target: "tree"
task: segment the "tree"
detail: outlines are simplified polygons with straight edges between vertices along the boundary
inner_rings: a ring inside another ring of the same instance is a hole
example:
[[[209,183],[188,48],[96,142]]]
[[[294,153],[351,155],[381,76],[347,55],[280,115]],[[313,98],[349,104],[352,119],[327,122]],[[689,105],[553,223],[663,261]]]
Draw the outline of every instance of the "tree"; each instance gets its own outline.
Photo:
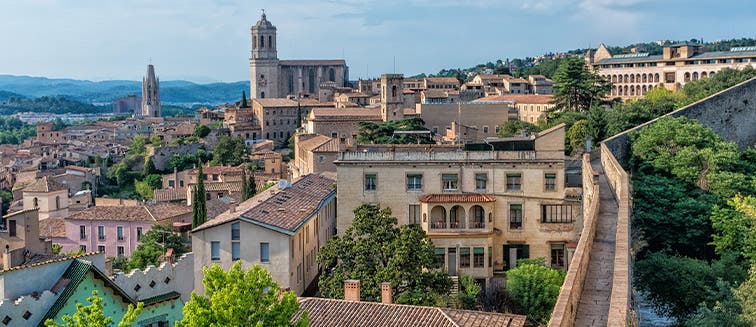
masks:
[[[585,138],[588,133],[587,129],[587,125],[588,125],[586,120],[580,120],[572,125],[567,131],[566,136],[566,140],[567,142],[565,151],[568,153],[578,153],[585,150]]]
[[[534,323],[539,324],[547,324],[556,301],[565,276],[565,272],[561,270],[551,268],[541,264],[537,264],[529,263],[520,265],[519,262],[517,268],[509,270],[506,274],[507,280],[507,289],[511,295],[525,311],[528,319]]]
[[[240,137],[233,138],[226,135],[220,137],[213,150],[213,159],[212,161],[213,165],[230,165],[235,166],[241,164],[244,159],[246,151],[246,146],[243,139]]]
[[[153,190],[149,185],[148,183],[143,181],[135,180],[134,183],[135,190],[138,195],[144,200],[149,200],[153,199],[154,194]]]
[[[257,188],[254,174],[254,170],[250,172],[250,175],[247,183],[249,192],[248,197],[249,198],[250,198],[257,194]]]
[[[302,127],[302,115],[301,104],[298,100],[297,105],[297,111],[296,124],[296,128],[298,128]]]
[[[168,248],[172,248],[174,256],[180,256],[188,251],[185,239],[174,231],[171,226],[156,224],[141,237],[140,243],[134,251],[128,265],[128,269],[143,269],[150,265],[158,266],[160,256],[163,255]]]
[[[76,303],[76,311],[72,316],[64,315],[61,319],[64,324],[59,324],[51,318],[44,322],[45,326],[54,327],[105,327],[110,326],[113,322],[113,318],[104,314],[103,309],[103,299],[98,294],[98,290],[93,290],[91,296],[86,299],[91,304],[87,307],[80,303]],[[136,307],[129,303],[127,311],[122,319],[117,325],[119,327],[127,327],[131,326],[142,311],[144,305],[142,302],[138,302]]]
[[[471,310],[475,309],[477,304],[480,293],[482,289],[475,279],[470,276],[462,276],[459,280],[460,286],[460,290],[457,296],[457,302],[458,308]]]
[[[147,139],[139,135],[138,135],[133,138],[133,139],[128,151],[130,155],[142,155],[146,153],[146,145],[149,141]]]
[[[206,197],[204,183],[204,175],[202,171],[202,165],[199,165],[198,169],[197,178],[197,182],[194,188],[192,204],[192,228],[195,228],[201,225],[205,222],[207,218],[206,203]]]
[[[746,321],[752,325],[756,325],[756,265],[752,265],[749,274],[749,278],[734,291],[735,298],[738,300],[743,311],[741,315],[742,319]]]
[[[718,232],[713,235],[713,244],[716,248],[717,253],[722,254],[730,252],[742,254],[754,264],[756,264],[756,197],[738,195],[727,201],[727,206],[716,206],[712,209],[711,220],[713,228]]]
[[[151,174],[154,174],[158,172],[158,171],[151,157],[147,157],[149,158],[146,158],[142,172],[142,176],[145,177]]]
[[[586,130],[587,134],[591,136],[593,142],[596,144],[604,139],[606,134],[607,122],[606,111],[603,107],[597,106],[590,109],[588,113]]]
[[[506,137],[511,137],[515,136],[520,135],[521,132],[525,132],[527,134],[531,134],[542,130],[537,126],[528,122],[517,120],[509,120],[499,125],[500,127],[498,134],[498,136],[503,138]]]
[[[241,104],[240,108],[247,108],[249,107],[247,101],[246,93],[243,89]]]
[[[393,287],[393,297],[397,303],[424,305],[435,305],[438,297],[447,294],[451,286],[451,280],[446,274],[438,270],[442,266],[435,258],[435,246],[418,225],[409,225],[397,226],[397,218],[391,216],[391,210],[377,205],[362,205],[354,210],[355,217],[351,226],[345,231],[343,236],[337,236],[328,241],[318,255],[318,262],[324,265],[325,272],[320,275],[319,284],[320,290],[326,298],[343,298],[343,281],[349,279],[359,279],[361,284],[361,299],[368,301],[380,301],[380,286],[381,282],[389,282]]]
[[[205,288],[205,296],[201,296],[193,291],[183,310],[183,319],[175,325],[182,327],[227,326],[306,326],[310,323],[306,312],[302,313],[296,321],[291,321],[299,308],[299,303],[295,294],[290,291],[283,292],[267,271],[259,265],[254,265],[247,271],[242,270],[241,261],[236,261],[226,273],[218,264],[203,268],[203,284]]]
[[[591,70],[580,57],[568,57],[561,62],[554,75],[554,102],[556,105],[554,110],[580,112],[589,110],[592,106],[599,106],[605,102],[604,98],[611,89],[611,83],[599,75],[595,70]]]
[[[193,135],[199,138],[203,138],[207,136],[211,131],[211,130],[208,126],[204,125],[197,125],[194,130]]]
[[[435,143],[430,136],[430,134],[401,134],[395,135],[394,132],[399,131],[429,131],[424,126],[424,121],[420,118],[406,118],[398,121],[389,121],[377,123],[373,122],[359,122],[358,127],[359,131],[357,142],[361,144],[431,144]]]

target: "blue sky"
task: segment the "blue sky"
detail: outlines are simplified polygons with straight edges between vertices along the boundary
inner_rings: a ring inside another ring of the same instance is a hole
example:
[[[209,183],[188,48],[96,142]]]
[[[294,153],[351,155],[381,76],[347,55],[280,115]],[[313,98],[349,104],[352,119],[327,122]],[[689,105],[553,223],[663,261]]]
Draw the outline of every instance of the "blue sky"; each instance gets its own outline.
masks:
[[[22,1],[0,0],[0,74],[26,75],[99,80],[106,79],[140,79],[150,58],[162,80],[185,79],[201,82],[247,80],[249,75],[250,28],[259,18],[261,9],[265,9],[269,20],[278,27],[278,53],[280,59],[331,59],[345,57],[352,79],[393,71],[393,58],[396,57],[396,72],[410,75],[423,72],[430,73],[449,67],[464,67],[501,58],[516,58],[597,45],[602,42],[613,45],[656,40],[701,38],[713,40],[756,36],[756,1],[742,0],[697,1],[679,0],[331,0],[322,1],[266,0],[32,0]]]

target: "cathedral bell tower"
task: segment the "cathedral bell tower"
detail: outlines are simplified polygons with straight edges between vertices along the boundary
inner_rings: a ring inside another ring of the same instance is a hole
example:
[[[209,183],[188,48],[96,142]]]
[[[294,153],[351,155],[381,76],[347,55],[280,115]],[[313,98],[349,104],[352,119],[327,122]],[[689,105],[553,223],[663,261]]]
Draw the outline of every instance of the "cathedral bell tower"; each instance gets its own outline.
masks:
[[[394,121],[404,119],[403,102],[403,74],[383,74],[381,77],[381,115],[383,121]]]
[[[151,63],[147,68],[146,76],[143,77],[142,94],[142,98],[141,117],[160,117],[161,113],[161,104],[159,90],[159,78],[156,77],[154,67]]]
[[[277,57],[277,46],[276,27],[267,20],[264,9],[260,19],[255,25],[251,27],[252,45],[252,50],[250,60],[250,98],[273,98],[280,97],[278,90],[279,88],[279,61]]]

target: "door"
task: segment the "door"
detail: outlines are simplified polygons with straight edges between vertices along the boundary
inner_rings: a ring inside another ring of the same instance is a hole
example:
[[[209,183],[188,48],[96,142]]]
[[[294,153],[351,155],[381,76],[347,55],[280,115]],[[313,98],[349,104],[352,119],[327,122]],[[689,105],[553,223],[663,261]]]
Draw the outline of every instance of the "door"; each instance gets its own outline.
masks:
[[[518,258],[517,254],[518,250],[519,249],[515,247],[511,247],[509,250],[509,262],[507,263],[509,268],[511,269],[516,268],[516,263]]]
[[[453,276],[457,275],[457,253],[456,248],[448,248],[448,259],[447,261],[448,265],[447,270],[449,275]]]
[[[503,247],[503,260],[506,265],[505,270],[516,268],[516,264],[518,259],[529,258],[529,245],[525,244],[504,244]]]

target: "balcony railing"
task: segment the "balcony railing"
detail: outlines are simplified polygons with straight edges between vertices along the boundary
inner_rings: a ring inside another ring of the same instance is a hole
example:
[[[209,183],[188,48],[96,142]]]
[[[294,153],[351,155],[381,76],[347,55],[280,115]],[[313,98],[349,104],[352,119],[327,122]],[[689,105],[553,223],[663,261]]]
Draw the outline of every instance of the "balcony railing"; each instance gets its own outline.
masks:
[[[477,229],[481,228],[485,228],[485,222],[483,221],[474,221],[470,223],[470,228]]]
[[[447,227],[447,226],[446,222],[432,222],[430,225],[431,229],[446,229]]]

